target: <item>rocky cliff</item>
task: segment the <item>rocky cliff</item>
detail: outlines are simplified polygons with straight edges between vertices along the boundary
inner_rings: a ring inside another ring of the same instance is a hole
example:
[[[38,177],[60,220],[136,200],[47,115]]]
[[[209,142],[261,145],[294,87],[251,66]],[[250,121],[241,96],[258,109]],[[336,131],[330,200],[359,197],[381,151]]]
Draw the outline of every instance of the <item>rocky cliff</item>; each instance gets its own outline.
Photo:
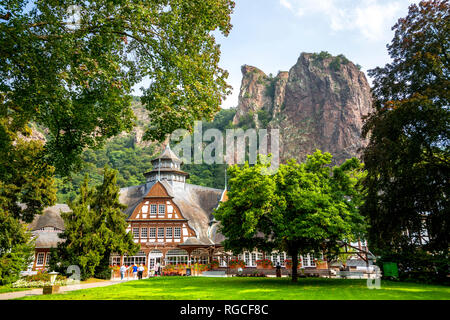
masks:
[[[268,76],[262,71],[254,67],[245,65],[242,68],[243,79],[241,85],[236,115],[233,120],[234,124],[244,126],[250,124],[257,128],[280,128],[280,156],[282,161],[292,158],[302,161],[317,149],[332,153],[335,163],[339,163],[353,156],[359,156],[359,149],[367,143],[361,139],[362,117],[368,113],[372,107],[370,87],[364,74],[358,67],[342,55],[334,57],[324,51],[319,54],[302,53],[297,62],[288,72],[281,72],[275,77]]]

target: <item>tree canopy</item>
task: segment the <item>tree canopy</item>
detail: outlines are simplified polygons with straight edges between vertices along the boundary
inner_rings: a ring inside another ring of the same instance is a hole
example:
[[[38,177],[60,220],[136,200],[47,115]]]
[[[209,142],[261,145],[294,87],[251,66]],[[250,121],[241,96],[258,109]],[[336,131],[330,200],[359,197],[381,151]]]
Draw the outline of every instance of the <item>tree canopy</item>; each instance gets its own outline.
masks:
[[[387,48],[393,63],[369,71],[369,75],[374,78],[373,88],[376,110],[366,119],[363,130],[364,135],[370,139],[368,145],[363,154],[363,161],[367,170],[367,176],[363,183],[367,189],[367,197],[361,212],[368,217],[370,226],[369,243],[374,252],[397,251],[403,244],[420,246],[429,251],[441,250],[448,251],[450,229],[449,195],[450,157],[449,130],[450,126],[449,93],[449,60],[450,6],[448,0],[430,0],[411,5],[407,16],[398,20],[392,28],[396,34]],[[420,237],[419,232],[430,237]]]
[[[219,67],[220,50],[212,33],[216,30],[227,36],[231,28],[230,17],[234,4],[231,0],[89,1],[47,1],[5,0],[0,5],[0,115],[10,123],[9,131],[27,134],[29,124],[33,122],[47,129],[50,138],[45,145],[46,162],[56,167],[56,172],[65,175],[77,166],[82,149],[101,145],[106,139],[132,127],[133,123],[133,114],[130,108],[132,87],[144,78],[150,80],[150,86],[144,89],[143,101],[149,112],[151,121],[146,134],[147,138],[162,141],[166,135],[179,128],[191,129],[194,120],[211,119],[217,111],[229,88],[225,81],[228,73]],[[0,134],[2,152],[7,152],[11,147],[14,137]]]
[[[285,164],[281,164],[275,175],[261,174],[268,166],[260,163],[250,167],[247,162],[244,166],[235,165],[229,168],[230,179],[229,183],[228,200],[220,205],[214,214],[216,219],[221,223],[220,230],[225,236],[224,245],[226,249],[239,252],[256,248],[265,252],[276,250],[285,250],[292,258],[293,264],[292,269],[293,281],[297,280],[298,255],[316,252],[335,256],[342,241],[351,241],[364,232],[364,221],[358,210],[362,202],[362,191],[357,183],[362,175],[362,166],[356,158],[349,159],[340,166],[330,167],[332,156],[328,153],[323,153],[318,150],[307,158],[305,163],[298,164],[294,159]]]

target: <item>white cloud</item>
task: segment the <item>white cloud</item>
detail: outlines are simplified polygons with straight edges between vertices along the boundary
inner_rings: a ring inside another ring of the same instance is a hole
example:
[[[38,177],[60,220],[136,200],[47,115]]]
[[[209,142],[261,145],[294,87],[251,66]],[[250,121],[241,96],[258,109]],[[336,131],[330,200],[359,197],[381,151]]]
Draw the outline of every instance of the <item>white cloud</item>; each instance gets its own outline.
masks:
[[[383,0],[290,0],[280,0],[280,4],[296,15],[300,17],[308,15],[319,15],[328,21],[330,29],[334,32],[345,31],[356,31],[366,38],[373,41],[384,40],[386,34],[390,32],[391,27],[401,15],[400,12],[403,14],[407,12],[407,7],[413,2],[418,1],[398,0],[391,0],[389,1]]]
[[[291,3],[287,0],[280,0],[280,4],[285,7],[289,9],[292,9],[292,7]]]

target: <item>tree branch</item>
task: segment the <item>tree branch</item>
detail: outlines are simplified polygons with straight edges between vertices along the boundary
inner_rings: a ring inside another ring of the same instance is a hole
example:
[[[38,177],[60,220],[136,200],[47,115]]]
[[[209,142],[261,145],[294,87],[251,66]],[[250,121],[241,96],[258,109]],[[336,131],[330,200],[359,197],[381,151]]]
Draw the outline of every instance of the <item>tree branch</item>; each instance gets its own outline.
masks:
[[[11,12],[8,12],[4,15],[0,15],[0,19],[8,21],[11,16]]]

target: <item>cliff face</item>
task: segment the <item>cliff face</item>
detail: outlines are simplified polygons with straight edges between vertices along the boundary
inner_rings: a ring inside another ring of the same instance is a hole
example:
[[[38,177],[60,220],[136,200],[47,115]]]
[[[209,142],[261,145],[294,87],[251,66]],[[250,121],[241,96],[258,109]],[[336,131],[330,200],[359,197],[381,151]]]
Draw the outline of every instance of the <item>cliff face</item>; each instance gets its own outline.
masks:
[[[241,124],[251,116],[256,128],[280,128],[280,156],[282,161],[292,158],[302,161],[317,149],[331,153],[336,164],[354,156],[359,156],[359,149],[367,143],[361,139],[362,117],[368,113],[372,107],[370,87],[364,74],[352,63],[343,56],[333,57],[325,53],[317,54],[302,53],[297,62],[288,72],[281,72],[273,79],[264,74],[261,70],[250,66],[242,66],[243,76],[236,115],[233,124]]]

